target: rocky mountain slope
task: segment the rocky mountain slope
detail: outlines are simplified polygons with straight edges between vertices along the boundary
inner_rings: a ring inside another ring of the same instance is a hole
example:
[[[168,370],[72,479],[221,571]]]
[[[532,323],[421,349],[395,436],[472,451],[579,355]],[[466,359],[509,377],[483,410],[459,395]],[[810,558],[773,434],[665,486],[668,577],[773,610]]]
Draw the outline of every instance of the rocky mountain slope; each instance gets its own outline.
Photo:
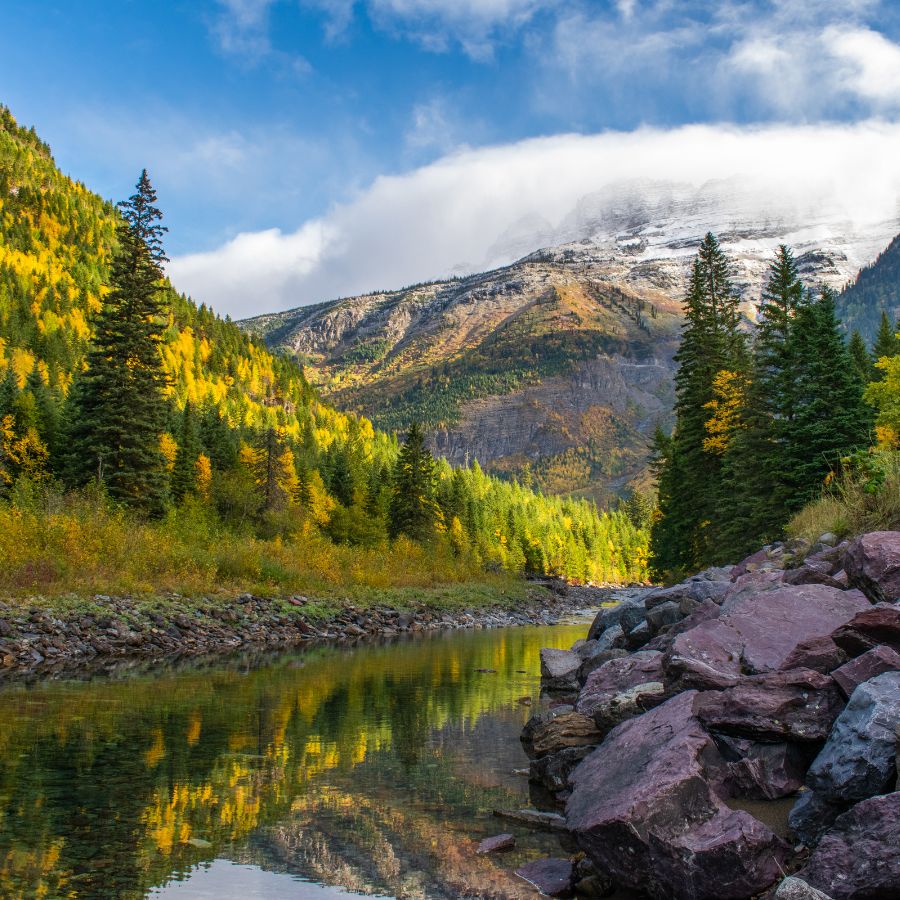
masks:
[[[897,236],[871,265],[862,270],[855,281],[844,290],[838,299],[838,313],[849,329],[858,329],[868,342],[873,341],[877,333],[882,311],[886,311],[893,322],[900,320],[900,236]]]
[[[327,397],[341,408],[363,411],[383,428],[402,428],[415,418],[427,424],[434,449],[457,463],[476,457],[487,469],[532,477],[544,491],[586,493],[603,500],[645,480],[649,437],[657,424],[670,424],[673,364],[680,326],[680,306],[692,258],[704,233],[715,230],[734,262],[735,276],[751,319],[769,260],[780,242],[793,246],[805,279],[842,288],[900,231],[900,220],[860,226],[849,221],[839,209],[806,209],[787,198],[776,202],[734,182],[715,182],[699,188],[661,183],[627,183],[584,198],[556,228],[532,216],[504,234],[489,256],[554,243],[510,265],[481,274],[324,303],[250,319],[243,326],[303,360]]]

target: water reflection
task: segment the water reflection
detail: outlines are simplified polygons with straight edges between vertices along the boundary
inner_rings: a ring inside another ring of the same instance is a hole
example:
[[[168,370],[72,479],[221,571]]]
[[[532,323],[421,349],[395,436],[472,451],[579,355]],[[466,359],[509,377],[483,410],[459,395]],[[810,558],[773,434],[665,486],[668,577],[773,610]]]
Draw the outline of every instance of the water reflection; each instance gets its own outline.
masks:
[[[568,646],[585,631],[581,625],[438,635],[387,646],[320,648],[256,662],[243,658],[152,676],[7,686],[0,695],[0,897],[139,898],[168,883],[161,896],[202,898],[221,871],[280,873],[296,896],[306,896],[296,878],[363,893],[396,897],[523,897],[528,891],[509,872],[524,860],[560,849],[552,836],[520,832],[519,848],[502,858],[475,858],[474,845],[484,835],[509,828],[490,817],[491,809],[527,803],[527,783],[512,771],[525,764],[516,737],[530,710],[525,698],[537,698],[538,651],[543,646]],[[214,889],[217,898],[252,897],[251,889],[229,882]],[[215,861],[211,869],[198,871],[198,864]]]

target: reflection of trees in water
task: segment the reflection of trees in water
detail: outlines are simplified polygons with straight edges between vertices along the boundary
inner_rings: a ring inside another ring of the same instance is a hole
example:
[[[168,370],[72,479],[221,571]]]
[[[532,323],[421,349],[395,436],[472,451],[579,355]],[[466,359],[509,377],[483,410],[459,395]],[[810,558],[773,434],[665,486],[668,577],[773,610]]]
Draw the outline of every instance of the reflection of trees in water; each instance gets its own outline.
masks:
[[[291,808],[324,801],[333,788],[364,806],[391,809],[395,818],[416,817],[395,828],[368,821],[397,853],[422,832],[444,845],[455,820],[467,835],[474,815],[502,799],[485,774],[492,758],[490,742],[507,749],[511,739],[499,737],[501,717],[513,735],[527,713],[514,707],[515,700],[536,686],[515,670],[537,671],[540,646],[572,643],[574,630],[512,629],[455,635],[351,651],[326,648],[279,658],[264,668],[248,668],[237,661],[170,674],[82,684],[52,683],[0,690],[0,896],[13,900],[41,895],[134,899],[225,846],[239,846],[258,826],[290,820]],[[496,676],[477,673],[477,668],[498,669]],[[437,865],[426,853],[421,866]],[[358,815],[347,826],[363,826]],[[503,717],[484,715],[502,709]],[[338,842],[337,830],[326,841]]]

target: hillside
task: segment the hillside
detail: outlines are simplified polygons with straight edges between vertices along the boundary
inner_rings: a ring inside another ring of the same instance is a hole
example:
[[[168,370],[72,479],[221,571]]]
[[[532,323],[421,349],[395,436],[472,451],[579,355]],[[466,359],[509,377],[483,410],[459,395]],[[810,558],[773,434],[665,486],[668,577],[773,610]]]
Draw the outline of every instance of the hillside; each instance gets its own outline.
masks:
[[[900,318],[900,236],[898,234],[872,264],[862,269],[854,281],[841,294],[838,300],[838,310],[840,317],[849,330],[858,329],[869,344],[873,341],[877,332],[882,312],[886,312],[894,323]]]
[[[104,468],[105,456],[90,457],[80,481],[74,478],[67,436],[78,413],[76,384],[84,372],[98,314],[110,289],[119,218],[116,208],[58,171],[48,146],[0,106],[0,549],[5,562],[0,589],[9,594],[160,590],[199,592],[246,589],[325,594],[434,587],[477,581],[490,569],[600,581],[641,579],[646,573],[646,532],[623,512],[601,517],[590,503],[543,497],[521,486],[485,475],[477,466],[454,470],[443,460],[436,467],[427,453],[407,458],[404,471],[419,479],[417,490],[405,493],[397,488],[402,459],[396,438],[374,429],[369,419],[340,411],[320,400],[296,360],[269,351],[262,341],[165,284],[162,291],[163,335],[160,349],[168,395],[162,398],[168,430],[143,436],[160,475],[164,520],[147,522],[80,490]],[[118,443],[106,452],[116,464]],[[128,438],[139,431],[124,421]]]
[[[365,411],[379,427],[398,430],[415,418],[427,424],[433,449],[459,464],[475,456],[488,470],[533,478],[542,491],[583,493],[603,501],[645,481],[649,439],[657,424],[671,426],[673,357],[680,335],[680,311],[691,257],[705,231],[715,230],[733,263],[745,313],[752,318],[766,268],[779,242],[794,246],[803,280],[841,287],[891,238],[898,223],[888,223],[860,233],[836,216],[819,213],[804,224],[799,213],[763,211],[749,194],[728,182],[691,192],[682,186],[625,185],[605,195],[586,198],[554,235],[571,240],[488,273],[330,302],[259,317],[240,323],[272,346],[298,356],[325,396],[342,409]],[[515,247],[526,247],[542,234],[508,235]]]

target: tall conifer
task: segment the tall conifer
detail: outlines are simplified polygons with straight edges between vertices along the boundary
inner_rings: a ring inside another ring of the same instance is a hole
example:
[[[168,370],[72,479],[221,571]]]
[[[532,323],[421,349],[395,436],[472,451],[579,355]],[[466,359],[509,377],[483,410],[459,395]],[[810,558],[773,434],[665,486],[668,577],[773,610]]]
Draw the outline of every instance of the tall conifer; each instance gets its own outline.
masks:
[[[395,538],[402,534],[414,540],[425,541],[433,535],[437,514],[437,505],[435,501],[435,465],[433,457],[425,444],[424,435],[420,425],[414,422],[410,427],[398,457],[394,472],[393,490],[389,512],[389,530],[391,537]]]

